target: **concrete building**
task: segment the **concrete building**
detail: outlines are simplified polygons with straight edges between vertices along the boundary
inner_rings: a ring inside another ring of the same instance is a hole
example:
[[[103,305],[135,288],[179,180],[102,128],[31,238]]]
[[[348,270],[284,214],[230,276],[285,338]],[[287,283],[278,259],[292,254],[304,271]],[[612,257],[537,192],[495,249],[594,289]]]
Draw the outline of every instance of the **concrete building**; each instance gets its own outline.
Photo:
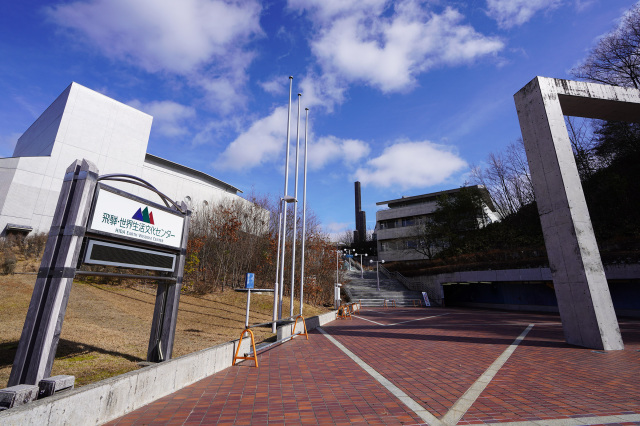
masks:
[[[376,211],[376,227],[378,258],[385,261],[399,261],[422,260],[427,258],[416,250],[418,243],[417,235],[432,213],[437,209],[437,201],[440,196],[458,193],[460,188],[438,192],[379,202],[375,205],[385,205],[389,208]],[[484,203],[483,208],[489,222],[497,221],[498,217],[488,192],[483,185],[471,186],[478,189],[483,196]]]
[[[242,190],[202,172],[147,153],[148,143],[153,117],[76,83],[71,83],[18,140],[12,157],[0,159],[0,236],[12,232],[48,232],[52,219],[66,168],[75,160],[84,158],[96,164],[100,174],[121,173],[134,175],[148,181],[158,189],[176,201],[185,201],[193,207],[222,200],[244,200],[238,195]],[[159,198],[142,188],[110,181],[109,184],[159,203]]]

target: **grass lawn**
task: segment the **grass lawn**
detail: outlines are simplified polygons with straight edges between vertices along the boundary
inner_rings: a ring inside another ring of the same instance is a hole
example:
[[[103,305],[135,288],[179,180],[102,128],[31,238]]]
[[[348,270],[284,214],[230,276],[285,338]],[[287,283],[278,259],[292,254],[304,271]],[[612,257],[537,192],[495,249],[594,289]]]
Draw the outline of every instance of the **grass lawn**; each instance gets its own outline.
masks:
[[[68,374],[76,376],[76,386],[84,385],[139,368],[138,361],[145,361],[155,301],[156,286],[151,284],[119,285],[89,283],[76,280],[72,287],[69,303],[51,375]],[[228,290],[223,292],[204,295],[181,294],[173,354],[174,358],[238,338],[244,326],[246,307],[246,294]],[[4,329],[0,336],[0,388],[6,387],[36,278],[35,275],[16,274],[0,276],[0,322]],[[260,294],[252,293],[251,298],[250,324],[270,321],[272,313],[273,294]],[[253,329],[257,343],[273,336],[269,328],[259,328]],[[303,310],[306,318],[328,311],[328,309],[305,305]],[[290,302],[286,297],[283,305],[287,310]],[[300,311],[296,301],[294,312]]]

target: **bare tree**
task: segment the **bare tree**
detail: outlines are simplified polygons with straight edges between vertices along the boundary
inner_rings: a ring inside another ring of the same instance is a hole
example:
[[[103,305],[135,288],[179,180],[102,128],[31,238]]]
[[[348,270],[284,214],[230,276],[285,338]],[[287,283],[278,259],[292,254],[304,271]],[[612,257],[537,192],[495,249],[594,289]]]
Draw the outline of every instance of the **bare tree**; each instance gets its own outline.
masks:
[[[575,77],[599,83],[629,87],[640,88],[640,4],[636,4],[625,14],[618,27],[600,39],[598,43],[591,51],[582,64],[570,71]]]
[[[345,246],[349,247],[353,245],[354,241],[354,231],[349,229],[344,231],[339,235],[338,242]]]
[[[518,211],[520,207],[533,201],[534,195],[523,143],[521,139],[509,144],[504,152],[490,154],[485,168],[474,166],[471,171],[471,182],[485,186],[490,194],[494,205],[499,215],[503,218]]]
[[[198,292],[210,292],[230,286],[242,285],[245,272],[255,272],[256,287],[273,287],[276,271],[280,203],[266,196],[258,196],[251,194],[248,199],[204,204],[193,213],[185,269],[188,289]],[[318,217],[307,207],[305,249],[305,275],[308,279],[305,283],[306,301],[316,304],[331,301],[334,281],[334,252],[326,234],[322,232]],[[290,208],[287,212],[288,217],[287,236],[287,254],[292,253],[291,244],[296,244],[297,255],[295,277],[297,290],[301,271],[300,266],[302,236],[301,231],[302,214]],[[294,243],[292,239],[294,215],[298,223],[298,233]],[[291,271],[291,258],[286,256],[285,271]],[[284,285],[285,295],[290,292],[290,281]],[[285,272],[285,281],[290,280],[290,274]]]
[[[602,162],[596,154],[595,149],[597,145],[597,140],[593,134],[593,120],[571,117],[565,117],[565,121],[577,166],[581,179],[584,180],[592,176],[594,172],[602,166]]]

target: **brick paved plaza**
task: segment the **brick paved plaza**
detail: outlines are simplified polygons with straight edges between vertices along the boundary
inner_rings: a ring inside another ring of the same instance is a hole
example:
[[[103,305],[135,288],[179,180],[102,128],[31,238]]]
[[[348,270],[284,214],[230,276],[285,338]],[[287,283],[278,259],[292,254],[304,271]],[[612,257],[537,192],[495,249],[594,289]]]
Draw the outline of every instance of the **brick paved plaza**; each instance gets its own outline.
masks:
[[[640,320],[619,319],[625,346],[624,351],[604,352],[570,346],[564,342],[558,315],[436,308],[368,308],[351,320],[338,320],[309,333],[309,340],[298,338],[261,353],[257,369],[250,360],[227,369],[133,412],[109,424],[261,425],[370,424],[433,424],[438,425],[498,423],[505,425],[516,422],[548,425],[619,424],[640,425]]]

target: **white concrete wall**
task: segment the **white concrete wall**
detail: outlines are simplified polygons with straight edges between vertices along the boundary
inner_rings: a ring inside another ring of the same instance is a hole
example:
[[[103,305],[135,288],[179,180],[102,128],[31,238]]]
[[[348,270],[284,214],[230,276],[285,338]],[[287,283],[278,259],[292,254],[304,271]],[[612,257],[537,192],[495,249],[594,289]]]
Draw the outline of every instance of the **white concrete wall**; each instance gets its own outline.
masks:
[[[193,176],[186,175],[177,171],[164,168],[163,167],[146,161],[143,165],[140,177],[152,183],[156,188],[175,200],[180,201],[186,201],[185,198],[189,196],[192,207],[197,208],[205,201],[211,204],[230,199],[241,199],[240,197],[223,189],[213,187],[208,183],[203,180]]]
[[[56,179],[46,176],[39,171],[45,170],[49,162],[49,157],[22,157],[16,158],[0,159],[0,222],[0,230],[5,228],[7,222],[22,225],[29,225],[36,229],[43,223],[49,228],[62,182],[62,177]],[[51,187],[58,187],[53,191]]]
[[[29,128],[18,140],[13,155],[14,157],[37,156],[46,156],[50,155],[57,137],[62,118],[73,83],[64,90],[64,91],[45,111]]]
[[[96,164],[100,174],[121,173],[135,175],[149,181],[166,195],[179,202],[189,195],[194,206],[203,201],[216,202],[225,199],[240,199],[233,190],[167,167],[145,161],[152,120],[151,116],[73,82],[45,111],[19,139],[12,158],[0,159],[0,234],[4,231],[7,223],[30,226],[37,232],[48,232],[58,198],[61,185],[66,169],[74,160],[84,158]],[[140,187],[110,181],[108,184],[160,203],[159,198]]]
[[[385,220],[416,216],[418,216],[433,213],[437,207],[437,201],[430,202],[406,207],[392,208],[381,210],[376,212],[376,221],[379,222]]]

